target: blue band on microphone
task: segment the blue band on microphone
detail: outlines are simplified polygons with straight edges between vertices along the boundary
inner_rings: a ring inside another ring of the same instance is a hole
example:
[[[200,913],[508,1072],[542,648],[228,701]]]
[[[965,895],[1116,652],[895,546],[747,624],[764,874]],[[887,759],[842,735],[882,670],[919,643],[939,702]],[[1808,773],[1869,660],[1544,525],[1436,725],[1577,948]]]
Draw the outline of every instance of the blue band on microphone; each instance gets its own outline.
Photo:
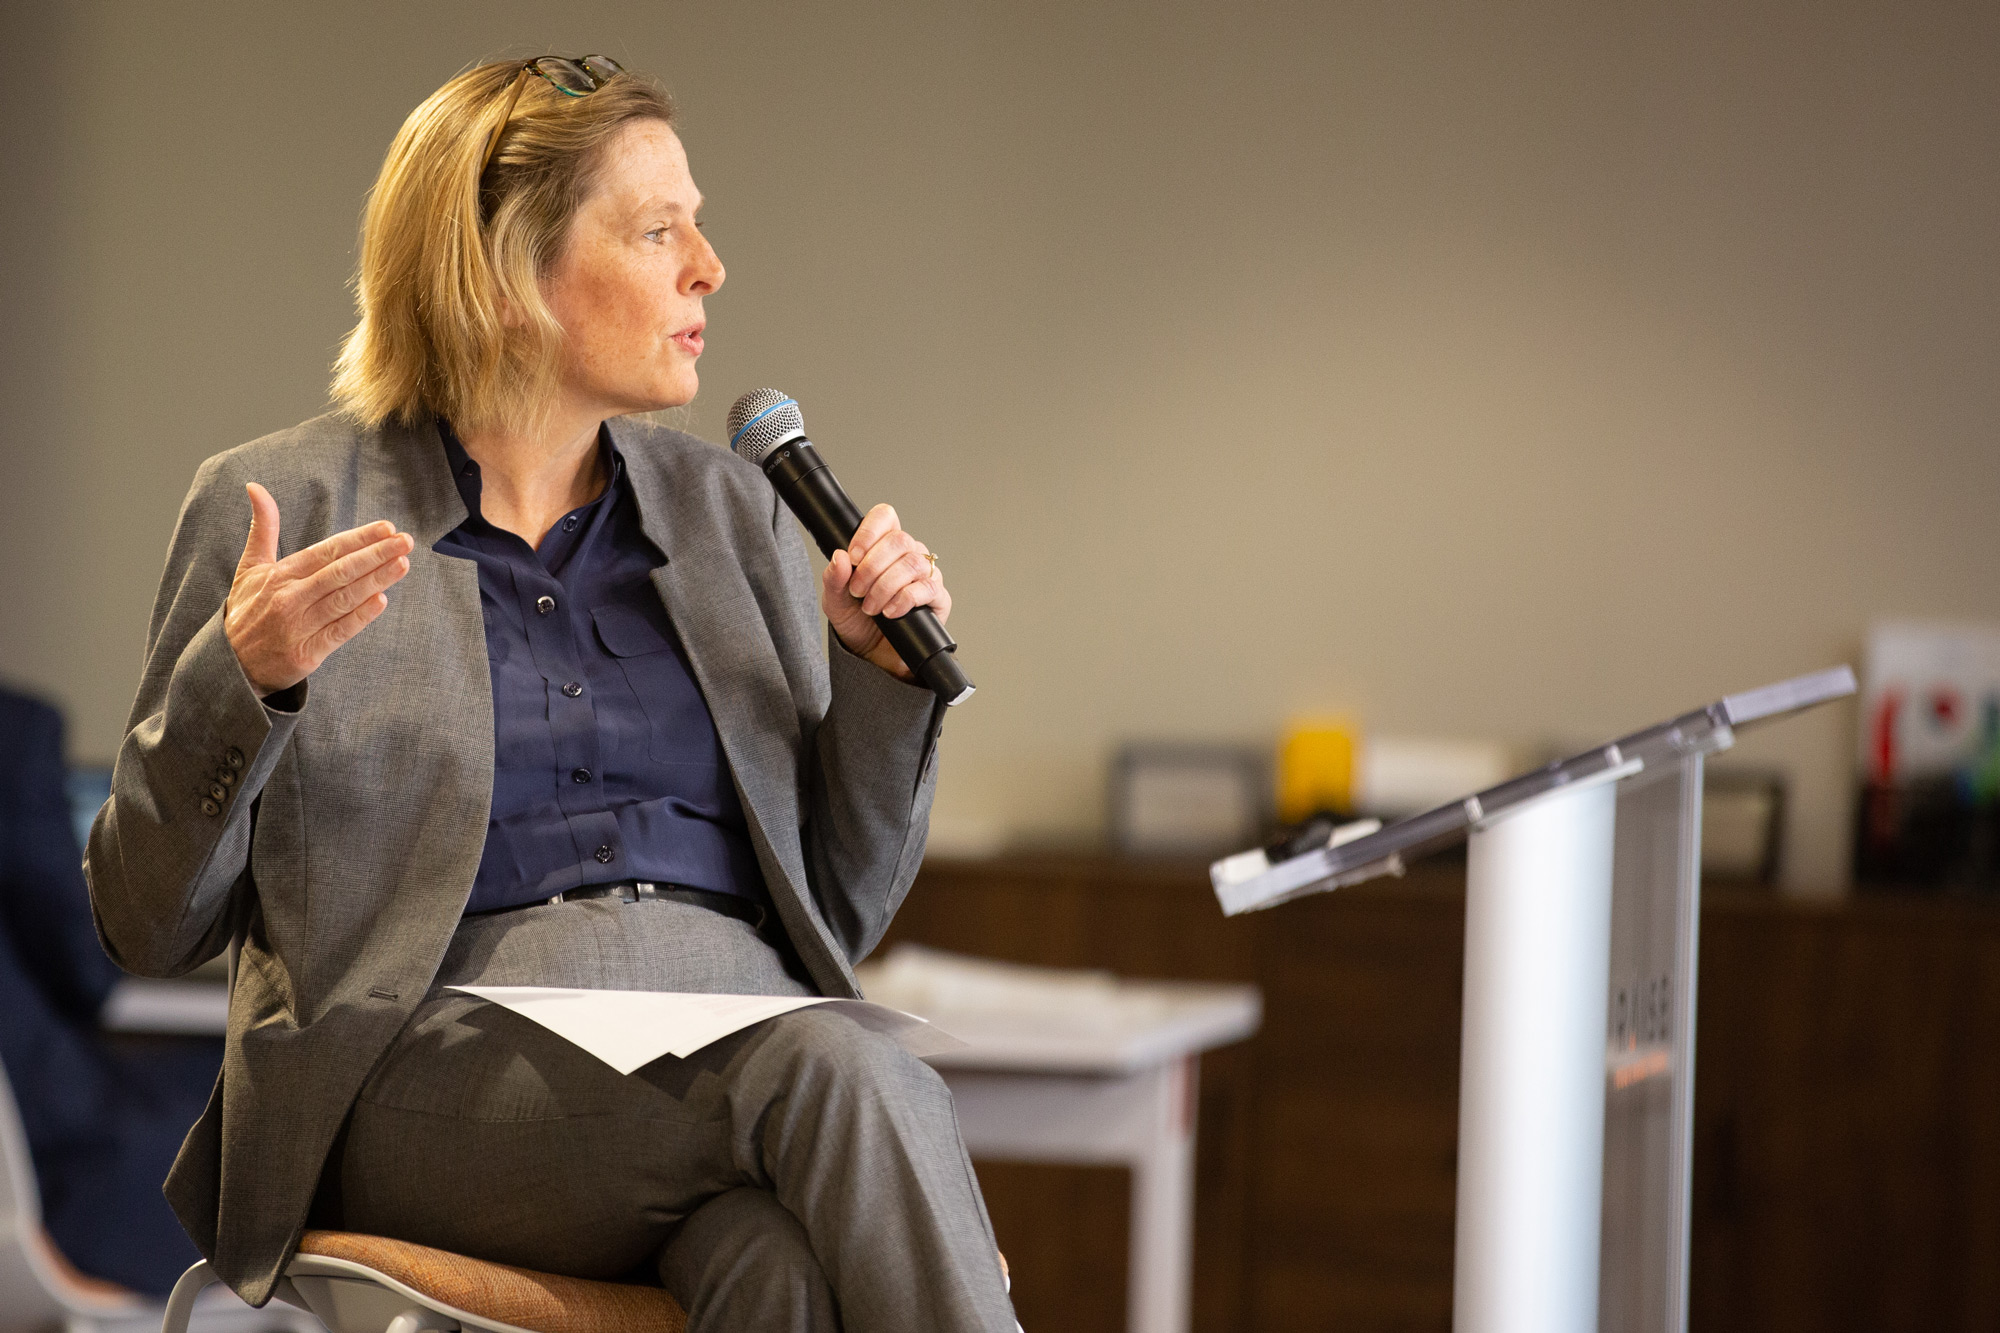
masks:
[[[768,406],[747,421],[730,436],[729,444],[732,450],[743,433],[774,411],[786,406],[797,406],[795,400],[785,398]]]

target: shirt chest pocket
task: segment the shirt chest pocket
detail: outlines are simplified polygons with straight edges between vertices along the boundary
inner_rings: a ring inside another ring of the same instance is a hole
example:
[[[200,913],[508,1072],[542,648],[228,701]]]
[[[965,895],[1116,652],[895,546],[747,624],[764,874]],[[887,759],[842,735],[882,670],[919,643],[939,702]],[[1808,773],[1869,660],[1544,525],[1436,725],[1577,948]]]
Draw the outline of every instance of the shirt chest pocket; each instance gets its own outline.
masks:
[[[622,672],[639,709],[648,735],[647,751],[654,761],[715,766],[720,762],[720,744],[712,718],[679,642],[662,616],[659,624],[638,608],[614,604],[593,609],[591,616],[600,642]]]

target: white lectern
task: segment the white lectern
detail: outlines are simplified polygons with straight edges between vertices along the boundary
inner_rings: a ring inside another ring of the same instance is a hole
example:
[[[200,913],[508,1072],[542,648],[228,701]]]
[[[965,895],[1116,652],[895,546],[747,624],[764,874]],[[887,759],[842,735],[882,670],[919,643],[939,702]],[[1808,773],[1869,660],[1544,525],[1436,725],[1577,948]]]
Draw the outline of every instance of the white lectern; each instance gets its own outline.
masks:
[[[1455,1333],[1685,1333],[1702,784],[1704,757],[1729,747],[1742,727],[1854,693],[1854,674],[1840,667],[1737,695],[1377,831],[1276,862],[1251,852],[1215,863],[1211,876],[1225,912],[1233,915],[1403,870],[1407,861],[1467,838],[1468,854],[1454,1300]]]

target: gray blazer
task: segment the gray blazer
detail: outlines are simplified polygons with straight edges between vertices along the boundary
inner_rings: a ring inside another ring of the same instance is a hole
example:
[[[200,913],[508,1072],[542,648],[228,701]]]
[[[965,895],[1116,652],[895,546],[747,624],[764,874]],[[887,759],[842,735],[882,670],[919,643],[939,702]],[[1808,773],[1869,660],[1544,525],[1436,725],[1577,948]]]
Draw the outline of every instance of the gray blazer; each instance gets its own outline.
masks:
[[[139,975],[175,976],[242,939],[222,1076],[165,1185],[170,1203],[225,1281],[261,1305],[296,1246],[330,1144],[369,1072],[424,997],[462,913],[482,853],[492,789],[493,713],[476,566],[431,549],[467,516],[434,427],[369,429],[334,413],[205,461],[181,510],[152,619],[142,682],[85,862],[99,934],[115,961]],[[646,533],[667,558],[651,576],[683,642],[724,744],[771,897],[800,959],[823,994],[857,995],[852,966],[876,945],[914,877],[925,841],[942,709],[928,691],[903,683],[824,640],[814,579],[798,529],[757,468],[684,433],[621,418],[610,427],[627,463]],[[363,522],[387,518],[416,539],[410,567],[381,617],[314,672],[295,711],[271,709],[251,689],[224,635],[222,609],[248,529],[250,480],[265,484],[281,507],[281,555]]]

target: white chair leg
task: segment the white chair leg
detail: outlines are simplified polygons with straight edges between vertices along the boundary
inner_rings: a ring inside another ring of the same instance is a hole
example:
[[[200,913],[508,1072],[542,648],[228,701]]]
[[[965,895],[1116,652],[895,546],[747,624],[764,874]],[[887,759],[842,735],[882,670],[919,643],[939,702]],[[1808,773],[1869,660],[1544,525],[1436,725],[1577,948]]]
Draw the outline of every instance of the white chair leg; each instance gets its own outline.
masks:
[[[187,1333],[194,1304],[201,1292],[220,1279],[206,1260],[191,1266],[176,1283],[168,1299],[162,1324],[162,1333]]]
[[[388,1326],[384,1333],[452,1333],[459,1328],[457,1322],[418,1307],[410,1307],[395,1317]]]

